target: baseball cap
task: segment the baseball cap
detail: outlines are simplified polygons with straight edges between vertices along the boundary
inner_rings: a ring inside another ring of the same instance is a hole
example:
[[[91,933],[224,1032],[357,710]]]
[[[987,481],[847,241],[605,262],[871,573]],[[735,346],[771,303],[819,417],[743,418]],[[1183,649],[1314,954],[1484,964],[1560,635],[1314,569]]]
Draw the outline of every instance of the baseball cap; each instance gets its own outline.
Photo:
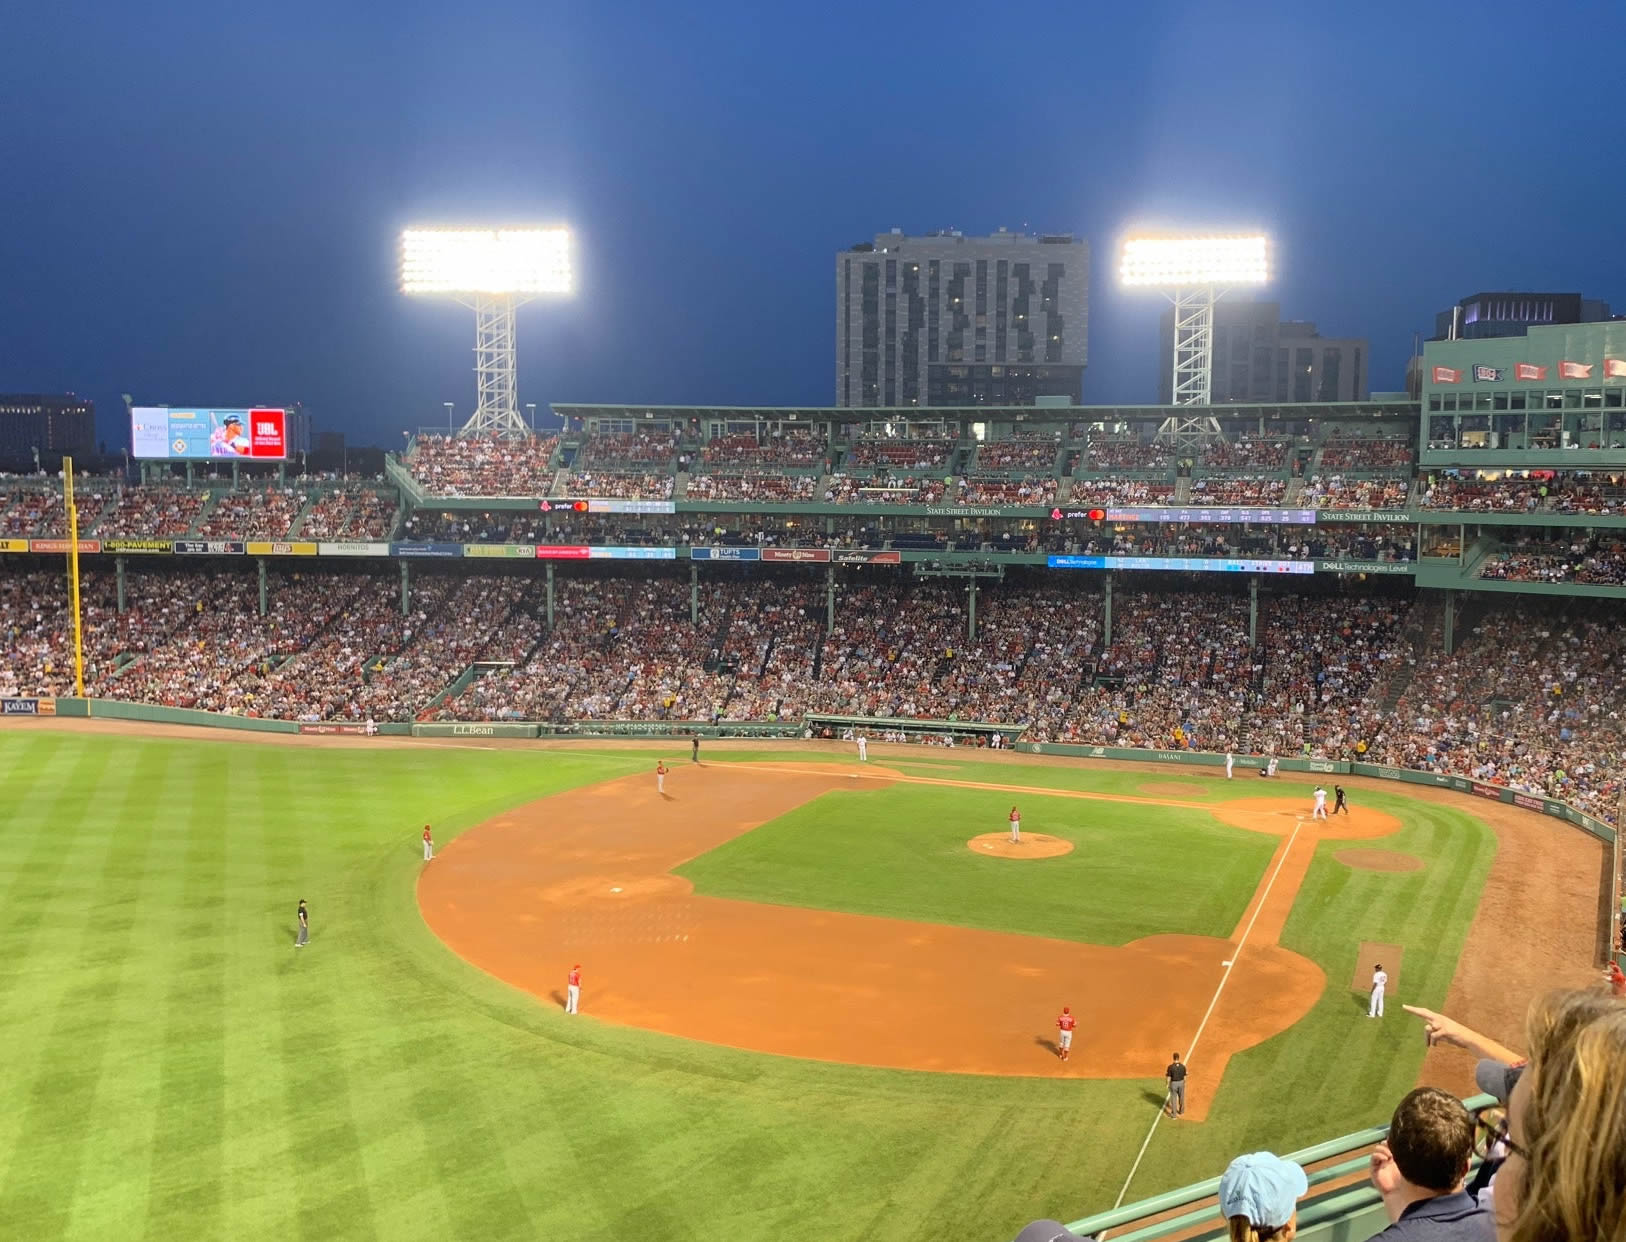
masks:
[[[1495,1097],[1505,1107],[1525,1067],[1521,1065],[1510,1065],[1499,1060],[1483,1059],[1478,1062],[1475,1072],[1475,1081],[1480,1090]]]
[[[1070,1231],[1054,1220],[1040,1220],[1030,1224],[1016,1237],[1015,1242],[1094,1242],[1093,1238],[1085,1238]]]
[[[1227,1218],[1241,1215],[1257,1227],[1278,1228],[1285,1225],[1294,1215],[1297,1200],[1308,1191],[1307,1177],[1300,1166],[1268,1152],[1260,1152],[1241,1156],[1232,1161],[1220,1181],[1219,1202],[1221,1213]]]

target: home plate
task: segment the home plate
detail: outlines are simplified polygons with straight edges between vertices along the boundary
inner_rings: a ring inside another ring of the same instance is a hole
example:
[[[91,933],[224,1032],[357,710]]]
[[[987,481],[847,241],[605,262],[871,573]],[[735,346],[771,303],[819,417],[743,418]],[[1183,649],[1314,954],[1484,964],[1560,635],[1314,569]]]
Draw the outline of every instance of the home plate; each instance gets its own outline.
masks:
[[[613,886],[610,891],[613,893],[620,893],[624,890],[621,886]]]

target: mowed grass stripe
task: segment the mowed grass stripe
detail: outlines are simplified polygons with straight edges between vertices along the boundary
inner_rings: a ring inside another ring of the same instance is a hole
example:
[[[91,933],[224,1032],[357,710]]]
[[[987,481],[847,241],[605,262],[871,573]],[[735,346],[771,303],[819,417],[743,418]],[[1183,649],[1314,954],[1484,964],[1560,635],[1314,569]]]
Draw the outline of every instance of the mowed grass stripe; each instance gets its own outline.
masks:
[[[57,866],[32,867],[28,890],[40,898],[0,934],[6,956],[23,958],[37,1006],[34,1021],[22,1024],[23,1051],[7,1066],[12,1084],[0,1097],[7,1114],[19,1118],[0,1192],[0,1219],[47,1235],[65,1230],[72,1210],[87,1136],[92,1132],[105,1048],[113,1032],[109,1014],[117,994],[122,955],[97,952],[107,942],[104,914],[126,903],[128,858],[144,849],[142,838],[108,831],[83,812],[91,803],[119,802],[117,782],[101,785],[108,767],[106,754],[82,753],[56,796],[44,801],[45,820],[34,837],[36,849],[53,844],[58,852]],[[27,1033],[43,1019],[50,1026],[34,1041]],[[164,757],[151,757],[161,768]]]

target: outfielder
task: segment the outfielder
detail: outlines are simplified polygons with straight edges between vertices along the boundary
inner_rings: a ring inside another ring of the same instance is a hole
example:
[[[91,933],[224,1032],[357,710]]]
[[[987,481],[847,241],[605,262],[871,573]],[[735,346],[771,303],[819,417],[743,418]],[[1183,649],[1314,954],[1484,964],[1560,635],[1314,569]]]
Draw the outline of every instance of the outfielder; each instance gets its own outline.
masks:
[[[858,735],[856,741],[858,756],[860,762],[867,762],[867,738],[863,735]]]
[[[430,861],[433,857],[433,844],[430,825],[426,824],[423,829],[422,838],[424,862]]]
[[[1326,804],[1326,790],[1319,785],[1313,790],[1314,806],[1312,813],[1312,819],[1326,820],[1328,816]]]
[[[1017,807],[1013,805],[1009,814],[1010,837],[1011,843],[1020,843],[1020,817]]]
[[[664,794],[664,781],[668,770],[665,766],[663,760],[658,760],[657,767],[655,771],[657,782],[657,790],[658,794]]]
[[[1056,1021],[1059,1033],[1058,1039],[1059,1047],[1059,1058],[1064,1061],[1069,1059],[1071,1043],[1076,1022],[1075,1016],[1071,1014],[1070,1007],[1064,1006],[1063,1011]]]
[[[1228,780],[1233,779],[1234,755],[1231,751],[1227,751],[1225,758],[1225,764],[1226,776]]]
[[[1376,964],[1373,972],[1368,1018],[1381,1018],[1384,1014],[1384,999],[1388,976],[1380,964]]]

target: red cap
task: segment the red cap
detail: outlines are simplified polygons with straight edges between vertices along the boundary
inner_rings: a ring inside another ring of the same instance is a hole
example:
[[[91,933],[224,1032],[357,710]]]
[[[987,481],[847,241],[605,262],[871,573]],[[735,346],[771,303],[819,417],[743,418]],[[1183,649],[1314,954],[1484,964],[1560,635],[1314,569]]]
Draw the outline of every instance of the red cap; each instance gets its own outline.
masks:
[[[572,968],[578,970],[581,968],[579,964],[575,964]]]
[[[1064,1006],[1063,1011],[1065,1013],[1070,1013],[1070,1006]]]

